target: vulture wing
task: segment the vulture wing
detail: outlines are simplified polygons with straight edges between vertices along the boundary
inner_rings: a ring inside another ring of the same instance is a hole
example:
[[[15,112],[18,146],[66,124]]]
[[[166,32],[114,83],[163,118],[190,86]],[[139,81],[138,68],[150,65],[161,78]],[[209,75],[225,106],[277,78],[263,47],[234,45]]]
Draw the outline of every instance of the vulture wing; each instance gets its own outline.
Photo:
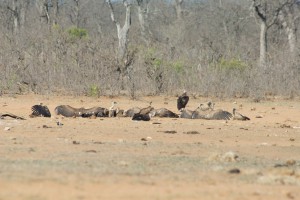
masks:
[[[132,120],[137,121],[149,121],[150,119],[150,118],[149,114],[143,114],[137,113],[133,115]]]
[[[220,109],[221,110],[217,110],[210,112],[211,113],[205,115],[205,119],[212,120],[229,120],[233,117],[231,113],[227,111],[222,110]]]
[[[80,115],[80,109],[77,109],[72,107],[68,105],[59,105],[61,106],[57,106],[55,109],[55,113],[58,115],[61,115],[65,117],[76,117]]]
[[[177,102],[177,109],[179,110],[186,107],[187,104],[189,100],[189,96],[185,95],[181,95],[183,96],[178,97]]]
[[[31,111],[32,109],[32,114],[29,116],[34,117],[51,117],[51,114],[47,106],[39,105],[34,105],[33,107],[32,105]]]
[[[153,116],[157,116],[163,118],[177,118],[179,117],[178,114],[175,113],[165,108],[159,108],[161,109],[156,109],[154,113],[156,114]]]
[[[180,111],[181,112],[179,116],[179,118],[193,119],[192,118],[192,116],[194,111],[191,111],[184,108],[181,108]]]

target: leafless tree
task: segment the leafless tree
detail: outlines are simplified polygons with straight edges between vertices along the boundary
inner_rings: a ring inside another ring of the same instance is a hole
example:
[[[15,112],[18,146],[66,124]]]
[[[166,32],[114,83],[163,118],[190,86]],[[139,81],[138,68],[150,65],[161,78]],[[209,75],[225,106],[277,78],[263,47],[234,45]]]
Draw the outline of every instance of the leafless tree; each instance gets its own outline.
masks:
[[[254,11],[260,22],[260,53],[259,64],[262,68],[266,68],[267,63],[268,39],[267,34],[268,29],[274,25],[278,19],[278,17],[283,8],[286,6],[287,2],[283,2],[283,3],[279,2],[279,5],[275,6],[275,8],[271,9],[269,8],[271,4],[271,1],[265,0],[253,0],[253,5]]]
[[[121,25],[119,21],[115,18],[115,15],[113,6],[111,2],[111,0],[107,0],[107,3],[111,12],[111,18],[112,22],[116,25],[117,30],[117,34],[119,42],[118,49],[118,56],[119,60],[123,60],[125,62],[127,61],[122,59],[126,58],[125,57],[127,52],[128,40],[128,35],[131,24],[131,5],[127,0],[123,0],[123,4],[126,10],[126,14],[124,24],[122,28]]]
[[[286,33],[288,41],[290,51],[292,59],[295,60],[296,56],[298,52],[297,47],[297,35],[296,30],[297,32],[296,23],[297,18],[299,18],[299,15],[295,14],[300,11],[298,10],[297,9],[297,5],[296,1],[292,0],[287,0],[286,3],[286,5],[280,10],[279,14],[279,18],[282,25]]]
[[[140,24],[141,30],[141,34],[142,38],[147,46],[149,46],[150,40],[151,35],[152,35],[149,25],[149,5],[150,0],[136,0],[137,4],[137,9],[138,19]]]

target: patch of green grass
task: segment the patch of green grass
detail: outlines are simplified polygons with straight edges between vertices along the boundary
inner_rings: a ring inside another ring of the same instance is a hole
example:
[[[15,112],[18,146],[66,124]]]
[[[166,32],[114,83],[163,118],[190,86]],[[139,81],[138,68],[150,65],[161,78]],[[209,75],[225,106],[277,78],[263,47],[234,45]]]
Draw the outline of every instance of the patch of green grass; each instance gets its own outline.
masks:
[[[90,86],[88,92],[88,96],[95,97],[99,97],[100,95],[100,88],[96,85],[94,84]]]
[[[222,70],[238,70],[242,71],[246,69],[248,67],[247,63],[239,59],[235,58],[227,59],[223,58],[222,57],[216,65],[217,69]]]
[[[67,30],[67,31],[69,35],[72,39],[79,39],[86,38],[88,37],[88,33],[86,29],[74,27],[72,27]]]

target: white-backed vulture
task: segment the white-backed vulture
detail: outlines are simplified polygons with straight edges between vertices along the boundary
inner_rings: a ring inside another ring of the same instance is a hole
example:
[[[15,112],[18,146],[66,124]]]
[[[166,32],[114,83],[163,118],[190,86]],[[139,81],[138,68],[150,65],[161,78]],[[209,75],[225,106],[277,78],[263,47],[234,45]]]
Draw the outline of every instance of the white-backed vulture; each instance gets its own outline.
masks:
[[[233,109],[233,120],[242,120],[243,121],[250,120],[250,118],[241,114],[235,111],[237,110],[234,108]]]
[[[55,108],[55,112],[57,115],[61,115],[67,117],[89,117],[93,116],[100,117],[108,117],[109,111],[108,109],[100,107],[95,107],[87,109],[83,108],[75,108],[68,105],[60,105]]]
[[[192,119],[198,119],[215,120],[228,120],[232,118],[232,114],[230,112],[222,110],[223,109],[214,110],[210,110],[204,111],[200,108],[202,107],[198,107],[193,113],[192,115]]]
[[[167,118],[177,118],[179,117],[178,114],[175,113],[165,108],[162,108],[158,109],[154,109],[150,112],[153,117],[158,116],[156,117]]]

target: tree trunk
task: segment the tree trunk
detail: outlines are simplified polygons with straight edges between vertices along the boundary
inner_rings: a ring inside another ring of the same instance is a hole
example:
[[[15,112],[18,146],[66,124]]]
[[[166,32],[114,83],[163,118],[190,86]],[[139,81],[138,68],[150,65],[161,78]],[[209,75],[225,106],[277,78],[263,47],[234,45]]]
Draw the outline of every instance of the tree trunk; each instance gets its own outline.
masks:
[[[297,50],[296,43],[297,45],[296,27],[293,13],[291,9],[293,9],[290,7],[285,7],[285,9],[281,11],[280,10],[279,18],[284,29],[286,33],[288,41],[291,57],[295,60],[297,52]]]
[[[27,11],[29,3],[28,0],[23,0],[21,4],[20,2],[20,6],[19,11],[20,9],[19,18],[19,28],[21,32],[22,32],[25,26],[26,18]]]
[[[123,3],[126,9],[126,13],[124,25],[125,26],[121,27],[120,23],[115,19],[114,12],[111,2],[111,0],[108,0],[107,2],[111,11],[111,18],[114,23],[115,23],[117,30],[117,35],[119,40],[118,47],[118,59],[121,61],[125,62],[124,58],[126,57],[128,41],[128,33],[130,28],[131,22],[131,5],[127,3],[128,2],[124,0]]]
[[[59,0],[52,0],[52,4],[53,8],[51,9],[53,9],[52,16],[52,24],[54,25],[58,24],[58,20],[59,8],[58,4]]]
[[[19,15],[17,3],[17,0],[13,0],[12,2],[12,6],[11,10],[13,13],[13,22],[14,26],[13,27],[13,31],[14,35],[18,35],[19,31]]]
[[[266,59],[267,51],[267,26],[266,21],[262,20],[261,22],[260,29],[260,57],[259,61],[260,67],[265,68],[266,66],[267,60],[266,62],[267,57]]]
[[[267,32],[268,28],[266,11],[267,9],[267,3],[265,2],[262,7],[260,4],[257,4],[256,0],[253,0],[253,7],[258,18],[260,22],[260,50],[259,65],[261,68],[265,68],[267,63]]]
[[[138,5],[137,9],[138,11],[138,17],[141,29],[141,32],[142,38],[147,46],[149,46],[150,40],[149,42],[150,32],[148,25],[148,21],[146,25],[146,21],[148,17],[148,12],[147,8],[148,6],[149,0],[136,0]],[[145,7],[146,5],[146,9]]]
[[[183,15],[182,6],[183,0],[175,0],[175,7],[177,18],[178,20],[182,20],[183,19]]]

